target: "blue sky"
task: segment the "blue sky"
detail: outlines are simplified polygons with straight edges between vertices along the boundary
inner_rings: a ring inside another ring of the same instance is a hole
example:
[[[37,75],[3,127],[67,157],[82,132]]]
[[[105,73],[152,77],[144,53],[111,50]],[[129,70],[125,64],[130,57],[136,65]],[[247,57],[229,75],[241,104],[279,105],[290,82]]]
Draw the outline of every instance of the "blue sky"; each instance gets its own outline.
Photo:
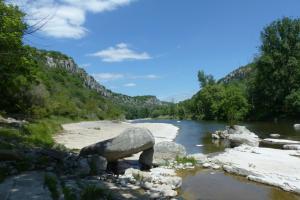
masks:
[[[130,95],[155,95],[164,100],[173,100],[177,101],[189,97],[200,89],[197,80],[197,71],[201,69],[208,73],[220,78],[236,68],[251,62],[255,55],[259,53],[260,33],[264,26],[275,20],[284,16],[293,17],[299,17],[300,11],[300,0],[294,0],[191,0],[56,0],[42,0],[36,1],[27,0],[23,1],[13,1],[29,14],[27,18],[29,25],[37,22],[31,19],[47,18],[48,22],[39,32],[25,39],[26,43],[40,48],[60,51],[70,56],[90,74],[94,76],[101,84],[114,91]]]

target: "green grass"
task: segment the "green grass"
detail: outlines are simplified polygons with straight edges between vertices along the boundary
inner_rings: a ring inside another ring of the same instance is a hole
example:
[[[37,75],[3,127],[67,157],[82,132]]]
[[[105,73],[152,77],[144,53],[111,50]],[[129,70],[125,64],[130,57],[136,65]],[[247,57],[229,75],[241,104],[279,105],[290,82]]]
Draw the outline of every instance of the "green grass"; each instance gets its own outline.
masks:
[[[77,198],[75,193],[71,191],[71,189],[67,187],[63,187],[64,199],[67,200],[76,200]]]
[[[49,175],[45,175],[44,179],[44,183],[48,188],[51,193],[51,196],[53,200],[58,200],[59,198],[59,194],[57,186],[58,183],[56,177]]]
[[[97,200],[102,197],[106,197],[108,195],[105,189],[98,187],[94,185],[90,185],[90,186],[85,187],[82,192],[81,195],[81,200]]]
[[[188,163],[192,163],[194,165],[198,164],[197,163],[196,159],[193,157],[181,157],[177,156],[176,159],[177,163],[185,164]]]
[[[78,121],[80,120],[73,120],[61,117],[52,117],[47,118],[34,121],[27,124],[23,127],[19,129],[15,128],[0,128],[0,138],[4,139],[6,140],[0,141],[0,149],[12,149],[13,145],[8,141],[16,140],[20,143],[24,144],[31,147],[33,146],[50,148],[55,144],[53,139],[53,135],[61,130],[61,124],[71,122]]]

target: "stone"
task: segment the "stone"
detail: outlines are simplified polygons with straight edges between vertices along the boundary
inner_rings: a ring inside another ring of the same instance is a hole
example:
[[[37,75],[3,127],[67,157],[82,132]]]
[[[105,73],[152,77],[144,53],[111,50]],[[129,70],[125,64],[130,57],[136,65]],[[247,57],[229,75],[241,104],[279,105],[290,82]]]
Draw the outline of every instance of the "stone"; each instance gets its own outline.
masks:
[[[294,124],[294,129],[299,130],[300,130],[300,124]]]
[[[96,155],[92,155],[88,160],[89,161],[90,169],[93,170],[93,173],[98,174],[100,174],[107,169],[107,163],[108,165],[106,158],[105,158],[101,156]]]
[[[143,189],[149,190],[153,187],[153,183],[149,182],[141,182],[141,184],[140,184]]]
[[[149,148],[151,149],[144,150],[140,156],[139,158],[139,162],[142,164],[142,168],[146,169],[150,169],[152,166],[153,160],[154,148]]]
[[[229,135],[228,140],[229,138],[230,144],[230,145],[234,147],[237,146],[244,144],[251,146],[259,146],[259,139],[257,135],[250,131],[244,126],[241,126],[235,125],[231,127],[227,127],[227,128]]]
[[[279,138],[280,136],[280,134],[270,134],[270,137],[275,138]]]
[[[284,145],[283,148],[289,150],[300,150],[300,143],[299,145],[293,144],[286,144],[288,145]]]
[[[88,159],[86,158],[80,158],[78,162],[78,173],[81,175],[88,175],[90,172],[91,171]]]
[[[4,181],[5,182],[0,183],[0,199],[3,200],[33,200],[31,199],[38,200],[52,200],[51,194],[47,187],[45,187],[44,182],[45,172],[33,171],[31,172],[26,172],[9,178]]]
[[[165,165],[167,161],[168,162],[171,162],[175,160],[177,156],[178,157],[184,157],[186,156],[186,152],[185,147],[181,145],[174,142],[169,142],[165,141],[167,142],[161,142],[154,145],[154,151],[153,160],[153,164],[158,165]]]
[[[122,133],[118,136],[114,138],[93,144],[85,147],[81,149],[80,154],[82,156],[88,155],[97,154],[106,158],[108,162],[115,161],[119,159],[131,156],[133,154],[146,150],[150,149],[154,146],[155,142],[154,138],[152,134],[148,129],[142,128],[128,128]]]
[[[300,194],[300,161],[299,157],[294,155],[299,155],[298,151],[294,150],[284,150],[278,149],[257,147],[253,147],[246,145],[242,145],[232,149],[228,149],[223,153],[213,156],[211,162],[220,165],[222,165],[224,170],[230,173],[241,175],[246,177],[250,180],[282,188],[284,190],[294,192]]]
[[[213,168],[211,169],[217,170],[221,168],[219,165],[215,164],[214,163],[211,167]]]
[[[211,164],[209,163],[203,163],[202,167],[203,166],[205,168],[210,168],[211,166]]]
[[[283,139],[279,139],[267,138],[265,139],[264,139],[260,142],[267,144],[274,144],[279,145],[294,144],[299,144],[300,146],[300,141],[289,140]]]
[[[213,139],[220,139],[220,136],[217,134],[213,133],[212,136]]]

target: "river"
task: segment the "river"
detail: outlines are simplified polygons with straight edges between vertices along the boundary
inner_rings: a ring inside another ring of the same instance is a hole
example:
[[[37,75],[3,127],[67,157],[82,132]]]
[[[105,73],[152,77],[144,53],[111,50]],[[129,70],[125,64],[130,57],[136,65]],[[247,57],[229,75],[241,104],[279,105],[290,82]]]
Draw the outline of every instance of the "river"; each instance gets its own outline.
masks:
[[[191,170],[184,170],[177,172],[183,179],[183,183],[180,192],[180,197],[189,200],[230,200],[234,199],[241,200],[253,200],[257,199],[266,200],[300,200],[300,196],[287,192],[277,188],[249,181],[243,177],[230,175],[221,171],[215,171],[199,168]],[[224,129],[227,123],[219,122],[215,122],[184,120],[180,121],[174,120],[138,120],[134,122],[167,123],[172,124],[180,128],[177,137],[175,138],[175,142],[183,145],[189,154],[194,153],[208,153],[221,152],[227,147],[227,143],[213,143],[210,134],[216,130]],[[247,126],[247,128],[254,132],[261,138],[267,138],[270,134],[274,133],[281,134],[280,138],[295,140],[300,140],[300,132],[295,130],[293,127],[293,123],[287,122],[274,123],[268,122],[254,122],[252,123],[245,123],[239,124]]]

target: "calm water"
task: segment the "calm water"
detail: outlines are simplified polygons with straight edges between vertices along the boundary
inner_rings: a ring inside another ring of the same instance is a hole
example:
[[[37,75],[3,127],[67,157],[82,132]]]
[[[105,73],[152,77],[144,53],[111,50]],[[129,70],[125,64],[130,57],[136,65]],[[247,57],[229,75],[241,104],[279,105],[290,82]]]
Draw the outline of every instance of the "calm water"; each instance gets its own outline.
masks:
[[[234,199],[241,200],[300,200],[300,196],[291,193],[285,192],[277,188],[264,185],[248,181],[243,177],[230,175],[220,171],[215,171],[200,169],[196,169],[192,170],[188,170],[180,171],[179,174],[183,179],[183,184],[180,192],[182,199],[193,200],[230,200]],[[228,144],[224,143],[213,143],[210,134],[216,130],[223,129],[225,128],[226,124],[221,122],[213,122],[185,120],[181,121],[171,120],[139,120],[135,122],[165,123],[169,123],[179,127],[179,132],[174,142],[184,145],[188,153],[210,153],[223,151]],[[247,126],[247,128],[256,133],[261,138],[267,138],[270,134],[274,133],[281,134],[280,138],[296,140],[300,140],[300,131],[294,130],[293,123],[283,122],[279,123],[261,122],[256,123],[250,123],[240,124]]]

